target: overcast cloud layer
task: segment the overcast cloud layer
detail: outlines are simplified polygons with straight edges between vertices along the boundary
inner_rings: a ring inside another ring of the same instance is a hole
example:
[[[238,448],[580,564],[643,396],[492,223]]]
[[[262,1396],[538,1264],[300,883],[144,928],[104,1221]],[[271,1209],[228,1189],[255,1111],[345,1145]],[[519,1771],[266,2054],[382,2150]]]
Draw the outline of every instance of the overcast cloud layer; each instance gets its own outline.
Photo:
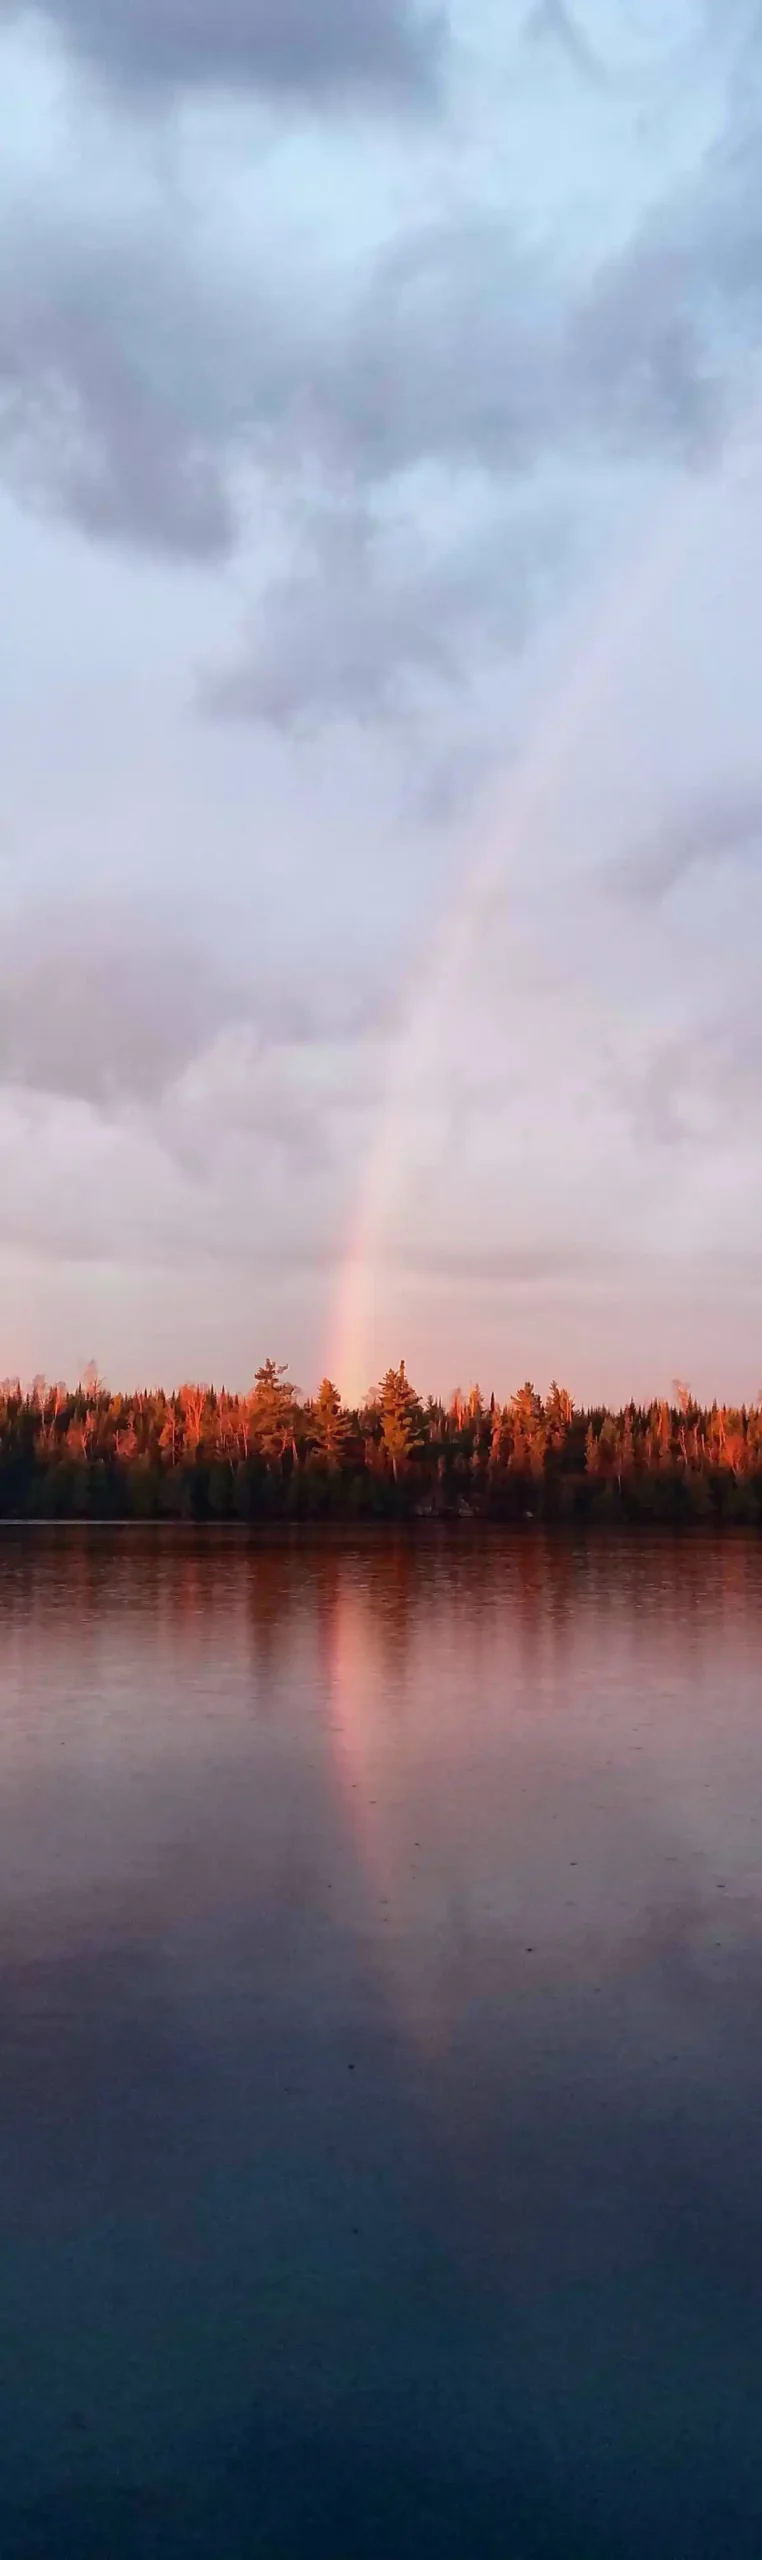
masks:
[[[404,1347],[424,1386],[564,1370],[579,1394],[692,1381],[755,1394],[760,1263],[758,949],[762,795],[756,678],[762,631],[759,485],[762,23],[751,4],[632,0],[613,16],[607,0],[432,6],[370,0],[16,0],[0,37],[9,142],[0,173],[0,539],[13,631],[0,702],[0,1161],[6,1370],[71,1372],[92,1355],[115,1376],[196,1371],[241,1380],[270,1348],[308,1384],[330,1357],[355,1389]]]

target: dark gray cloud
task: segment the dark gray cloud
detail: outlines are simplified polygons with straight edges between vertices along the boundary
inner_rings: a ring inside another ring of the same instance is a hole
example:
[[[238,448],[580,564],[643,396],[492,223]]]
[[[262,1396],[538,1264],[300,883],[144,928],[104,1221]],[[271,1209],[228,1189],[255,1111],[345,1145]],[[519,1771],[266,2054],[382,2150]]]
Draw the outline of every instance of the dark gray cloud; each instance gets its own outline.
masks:
[[[526,253],[503,220],[440,221],[404,240],[355,281],[279,272],[276,255],[222,273],[178,226],[121,220],[47,223],[27,208],[5,223],[0,248],[0,467],[29,502],[64,513],[89,534],[179,559],[217,561],[239,543],[239,496],[248,472],[263,476],[273,529],[322,491],[312,543],[264,600],[244,663],[216,685],[216,707],[288,724],[306,709],[371,717],[401,705],[413,682],[453,682],[471,653],[521,635],[527,571],[509,550],[502,599],[498,594],[502,512],[508,492],[529,489],[537,471],[601,457],[627,463],[706,455],[743,394],[762,313],[762,223],[754,136],[736,116],[728,142],[634,239],[573,289],[559,268]],[[325,542],[326,496],[337,520],[373,510],[408,473],[431,465],[443,475],[476,475],[494,491],[494,533],[455,558],[446,538],[438,560],[421,550],[401,567],[381,537],[350,546],[341,530]],[[98,23],[147,26],[147,10],[101,10]]]
[[[650,905],[661,902],[700,866],[715,866],[740,856],[747,858],[762,851],[762,784],[730,787],[725,793],[707,797],[664,823],[656,836],[627,854],[610,877],[615,893]]]
[[[125,912],[89,905],[58,912],[30,913],[4,928],[0,966],[0,1081],[104,1104],[128,1097],[151,1101],[235,1012],[242,999],[209,957],[164,926],[156,929]]]
[[[276,500],[310,468],[336,489],[375,491],[421,463],[477,471],[499,482],[516,482],[546,460],[615,450],[627,458],[701,452],[726,416],[726,387],[757,325],[762,301],[762,226],[754,172],[733,171],[717,228],[664,219],[570,299],[560,277],[524,255],[498,222],[439,225],[383,258],[355,290],[321,294],[319,281],[250,273],[245,287],[196,265],[186,243],[117,225],[44,227],[35,219],[6,222],[0,264],[0,442],[5,468],[33,499],[58,506],[92,533],[194,558],[224,553],[236,540],[236,478],[242,464],[271,471]]]
[[[202,560],[224,554],[234,542],[235,518],[229,482],[232,438],[239,405],[223,310],[208,304],[202,277],[190,272],[181,244],[149,239],[139,228],[61,226],[57,233],[33,220],[12,236],[7,226],[0,256],[0,456],[6,475],[31,503],[59,510],[92,536],[140,543],[154,553]],[[224,400],[218,388],[228,351]]]
[[[701,260],[696,250],[655,234],[603,267],[575,314],[567,349],[572,415],[592,433],[597,422],[609,446],[629,456],[659,452],[696,460],[708,450],[722,427],[726,411],[725,377],[705,303]]]
[[[315,101],[357,93],[422,103],[437,95],[447,42],[444,10],[416,6],[416,0],[16,0],[16,15],[40,15],[88,62],[119,86],[133,92],[163,94],[198,88],[252,89]]]
[[[244,1064],[240,1094],[245,1118],[258,1115],[263,1129],[283,1072],[277,1052],[308,1050],[322,1042],[349,1049],[384,1029],[383,991],[368,968],[350,986],[338,971],[322,970],[319,990],[311,990],[269,959],[258,934],[256,965],[238,970],[184,931],[180,918],[164,912],[152,918],[123,903],[83,899],[58,908],[33,909],[4,921],[0,962],[0,1084],[77,1098],[107,1109],[126,1100],[157,1103],[184,1071],[225,1032],[240,1036]],[[287,1093],[282,1110],[294,1117]]]
[[[758,182],[761,100],[752,111],[749,95],[730,113],[724,139],[700,160],[693,176],[660,202],[628,241],[575,282],[549,259],[531,255],[503,218],[439,223],[404,242],[377,265],[319,384],[327,445],[333,436],[336,458],[373,481],[437,455],[449,464],[475,465],[502,478],[531,470],[542,456],[611,451],[633,459],[699,457],[722,430],[734,401],[742,400],[762,316],[762,202]]]
[[[286,729],[328,717],[378,722],[420,704],[430,686],[461,684],[475,652],[519,646],[547,576],[557,576],[565,530],[554,509],[541,517],[525,514],[520,522],[491,520],[486,531],[467,533],[445,553],[425,546],[409,523],[384,537],[372,519],[353,510],[325,513],[314,523],[307,557],[266,591],[248,647],[237,664],[205,685],[203,698],[216,714],[249,717]]]
[[[503,476],[524,469],[557,438],[565,363],[562,317],[542,278],[529,271],[497,225],[439,229],[381,260],[374,273],[336,301],[317,284],[254,272],[235,291],[228,276],[204,273],[181,238],[126,223],[46,225],[26,212],[6,225],[0,251],[0,448],[6,469],[31,499],[55,505],[91,533],[195,558],[224,553],[236,540],[236,469],[249,463],[273,472],[275,499],[309,468],[340,489],[377,489],[421,460],[469,465]]]

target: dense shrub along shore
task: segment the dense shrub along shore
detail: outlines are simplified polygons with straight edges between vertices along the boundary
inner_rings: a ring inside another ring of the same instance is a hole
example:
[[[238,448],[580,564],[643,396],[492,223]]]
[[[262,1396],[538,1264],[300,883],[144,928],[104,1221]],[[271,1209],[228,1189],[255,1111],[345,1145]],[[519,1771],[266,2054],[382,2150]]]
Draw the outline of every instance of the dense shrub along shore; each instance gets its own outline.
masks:
[[[112,1394],[91,1370],[74,1390],[38,1379],[27,1392],[11,1379],[0,1387],[0,1517],[233,1522],[441,1518],[503,1521],[762,1526],[762,1402],[749,1408],[698,1407],[687,1388],[674,1388],[674,1402],[578,1411],[567,1391],[554,1385],[544,1399],[527,1383],[504,1405],[474,1389],[447,1402],[419,1399],[402,1366],[389,1372],[362,1408],[349,1411],[328,1379],[314,1399],[299,1398],[283,1367],[268,1359],[245,1396],[188,1383],[171,1396],[159,1390]]]

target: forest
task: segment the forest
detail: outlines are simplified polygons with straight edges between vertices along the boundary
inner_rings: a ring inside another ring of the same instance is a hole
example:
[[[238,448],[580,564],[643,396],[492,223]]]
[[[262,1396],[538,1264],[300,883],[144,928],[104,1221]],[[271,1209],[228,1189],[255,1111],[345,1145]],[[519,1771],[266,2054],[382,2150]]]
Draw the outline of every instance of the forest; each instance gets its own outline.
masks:
[[[672,1399],[610,1411],[577,1409],[568,1391],[554,1383],[544,1398],[527,1382],[504,1404],[474,1388],[445,1402],[417,1395],[403,1364],[389,1371],[362,1407],[347,1410],[335,1385],[326,1378],[315,1398],[300,1397],[283,1365],[267,1359],[244,1396],[189,1382],[178,1389],[112,1393],[91,1368],[74,1389],[37,1378],[28,1390],[11,1378],[0,1385],[0,1516],[6,1519],[74,1519],[237,1523],[426,1520],[601,1524],[762,1525],[762,1400],[748,1408],[698,1407],[687,1387],[675,1382]]]

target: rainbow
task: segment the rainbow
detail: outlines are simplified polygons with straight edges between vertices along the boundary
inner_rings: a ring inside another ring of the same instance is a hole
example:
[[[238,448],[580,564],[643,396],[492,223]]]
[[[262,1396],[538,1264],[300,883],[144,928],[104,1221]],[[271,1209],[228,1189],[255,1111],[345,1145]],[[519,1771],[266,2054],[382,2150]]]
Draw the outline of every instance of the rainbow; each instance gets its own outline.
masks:
[[[560,688],[549,716],[532,738],[507,795],[503,793],[484,827],[477,853],[466,862],[454,900],[439,921],[417,966],[392,1055],[374,1139],[339,1276],[329,1348],[329,1366],[351,1402],[368,1392],[384,1272],[389,1270],[391,1214],[405,1152],[410,1109],[468,966],[469,953],[488,922],[496,900],[504,898],[508,867],[523,851],[533,851],[568,776],[568,769],[604,716],[607,699],[627,651],[641,637],[663,598],[669,593],[706,519],[706,484],[696,480],[669,494],[649,532],[597,605],[590,628],[581,636],[577,625],[570,644],[576,671]]]

